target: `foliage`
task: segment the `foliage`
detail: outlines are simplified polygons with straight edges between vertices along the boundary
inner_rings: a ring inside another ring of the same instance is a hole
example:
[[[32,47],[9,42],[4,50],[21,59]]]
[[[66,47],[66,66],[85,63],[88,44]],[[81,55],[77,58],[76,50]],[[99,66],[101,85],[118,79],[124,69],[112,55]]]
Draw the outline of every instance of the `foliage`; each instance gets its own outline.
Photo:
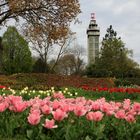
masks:
[[[130,78],[125,78],[125,79],[134,85],[140,85],[140,78],[138,77],[133,77],[135,78],[132,77]]]
[[[128,70],[133,69],[138,65],[132,60],[127,56],[133,52],[125,48],[124,44],[119,36],[118,38],[117,35],[117,34],[113,29],[111,25],[107,30],[107,32],[105,36],[105,38],[103,38],[101,50],[100,54],[101,54],[99,62],[101,67],[101,65],[102,65],[104,69],[108,70],[108,71],[112,72],[112,76],[120,77],[124,77],[124,75]]]
[[[31,31],[33,31],[34,35],[38,34],[42,34],[46,33],[49,34],[49,41],[52,42],[53,40],[57,40],[66,35],[67,29],[69,25],[69,24],[80,12],[80,8],[79,1],[77,0],[72,0],[68,1],[62,0],[53,0],[55,1],[49,0],[29,0],[31,1],[23,0],[22,1],[16,0],[2,0],[0,3],[0,25],[5,25],[6,22],[12,18],[16,20],[17,22],[21,20],[19,19],[23,19],[22,22],[25,27]]]
[[[116,84],[114,85],[118,87],[119,86],[131,86],[133,84],[131,82],[125,79],[117,79],[113,82]]]
[[[33,67],[33,72],[38,73],[45,73],[49,72],[49,67],[42,59],[38,58],[34,64]]]
[[[140,78],[138,77],[130,77],[130,78],[116,79],[114,81],[115,86],[118,86],[116,87],[121,86],[126,86],[137,85],[135,86],[140,85]]]
[[[49,0],[29,0],[31,1],[24,0],[20,1],[16,0],[2,0],[0,3],[0,26],[4,26],[11,18],[16,20],[16,22],[20,24],[22,29],[23,34],[30,43],[32,47],[39,55],[40,59],[47,65],[48,59],[48,54],[53,52],[57,48],[52,49],[52,45],[57,44],[60,48],[56,62],[56,64],[58,60],[66,43],[67,42],[67,38],[69,34],[69,28],[70,22],[71,22],[76,19],[77,15],[81,12],[80,7],[79,0],[72,0],[68,1],[62,0],[53,0],[55,1]],[[45,68],[44,67],[46,73],[47,71],[45,66]]]
[[[87,72],[85,72],[88,77],[98,77],[96,78],[101,77],[110,77],[111,76],[111,72],[107,70],[102,68],[103,69],[99,68],[98,67],[97,69],[96,64],[92,65],[87,66],[86,71]],[[96,63],[97,63],[97,62],[96,61]]]
[[[29,49],[28,44],[24,39],[18,32],[15,27],[8,27],[7,31],[4,34],[2,40],[3,47],[2,60],[3,71],[8,74],[17,73],[26,72],[30,72],[32,67],[32,62],[31,53]]]

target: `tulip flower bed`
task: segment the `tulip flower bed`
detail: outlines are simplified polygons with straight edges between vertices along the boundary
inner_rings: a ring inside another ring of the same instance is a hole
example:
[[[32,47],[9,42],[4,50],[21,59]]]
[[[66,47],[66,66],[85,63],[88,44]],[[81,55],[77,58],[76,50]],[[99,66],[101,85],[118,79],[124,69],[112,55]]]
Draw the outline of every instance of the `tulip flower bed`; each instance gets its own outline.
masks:
[[[116,92],[127,93],[131,94],[134,93],[140,93],[140,87],[114,87],[110,88],[104,87],[98,87],[100,86],[96,87],[90,87],[87,85],[83,85],[80,87],[84,90],[91,91],[98,91],[99,92],[106,91],[110,93]]]
[[[119,102],[112,101],[108,101],[104,98],[97,99],[95,100],[87,99],[84,97],[73,97],[71,92],[67,98],[66,98],[62,92],[55,92],[53,87],[50,91],[42,92],[44,91],[34,91],[26,93],[28,89],[27,87],[23,90],[16,93],[13,89],[5,90],[1,90],[0,101],[0,139],[3,140],[94,140],[119,140],[128,139],[140,140],[140,103],[136,102],[133,102],[129,99]],[[67,90],[66,88],[64,94]],[[28,94],[32,94],[31,96]]]
[[[111,88],[103,87],[90,87],[86,85],[82,85],[84,86],[81,86],[81,92],[80,90],[81,96],[83,96],[96,99],[101,97],[105,97],[108,100],[120,101],[126,99],[130,99],[135,101],[139,101],[140,103],[140,87],[115,87]]]
[[[118,92],[112,92],[100,90],[101,91],[95,90],[97,91],[86,90],[79,88],[62,88],[58,90],[53,87],[50,89],[45,91],[41,90],[29,90],[28,87],[26,87],[22,90],[14,90],[9,88],[8,90],[4,90],[7,88],[0,90],[0,95],[11,95],[11,94],[19,96],[17,95],[19,95],[23,97],[23,99],[29,100],[28,99],[36,97],[36,96],[40,98],[45,98],[46,96],[50,96],[56,91],[61,93],[62,91],[66,98],[69,98],[74,97],[72,98],[81,97],[85,97],[87,99],[91,99],[95,100],[99,98],[105,97],[107,101],[121,101],[125,99],[130,99],[131,101],[135,101],[140,102],[140,93],[136,92],[137,93]]]

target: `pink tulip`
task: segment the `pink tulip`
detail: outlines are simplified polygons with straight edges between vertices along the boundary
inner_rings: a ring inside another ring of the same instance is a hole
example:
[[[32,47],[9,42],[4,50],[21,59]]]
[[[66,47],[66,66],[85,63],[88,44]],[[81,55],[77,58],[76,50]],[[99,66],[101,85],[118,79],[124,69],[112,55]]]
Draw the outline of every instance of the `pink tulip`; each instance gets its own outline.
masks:
[[[0,112],[4,112],[8,107],[8,103],[7,102],[3,102],[1,103],[0,104]]]
[[[74,114],[77,116],[84,116],[85,115],[87,111],[84,106],[80,105],[76,105],[76,107],[74,109]]]
[[[95,112],[94,111],[94,115],[93,120],[96,121],[101,121],[103,117],[103,113],[99,111]]]
[[[14,106],[12,105],[11,105],[7,108],[11,111],[17,112],[16,111],[16,110]]]
[[[118,102],[116,102],[115,105],[118,109],[119,108],[122,106],[122,103]]]
[[[96,101],[92,103],[92,109],[95,110],[99,110],[100,108],[100,103]]]
[[[52,112],[54,119],[58,121],[62,121],[66,116],[67,118],[67,116],[66,112],[62,111],[61,109],[57,109],[57,110]]]
[[[47,104],[49,107],[51,104],[51,100],[50,102],[51,97],[47,97],[42,100],[42,104],[40,105],[44,105]]]
[[[30,110],[30,113],[33,114],[41,114],[41,112],[39,108],[33,108],[33,106]]]
[[[101,121],[103,117],[103,113],[99,111],[95,112],[89,112],[86,116],[87,119],[90,120],[97,121]]]
[[[122,105],[120,102],[116,102],[110,101],[110,105],[112,106],[114,111],[116,111],[123,106]]]
[[[52,108],[55,109],[59,108],[61,104],[58,100],[54,100],[52,104]]]
[[[65,98],[63,94],[61,93],[54,93],[53,96],[53,98],[62,99],[64,99]]]
[[[131,114],[131,115],[135,116],[137,114],[135,110],[134,109],[130,109],[126,114],[126,116]]]
[[[55,124],[55,120],[54,119],[50,120],[46,119],[44,124],[43,125],[44,127],[50,129],[59,127],[57,125],[53,125]]]
[[[130,114],[129,115],[125,117],[125,120],[129,122],[135,122],[136,121],[134,116]]]
[[[118,111],[115,115],[116,118],[120,119],[124,119],[126,116],[125,111],[121,109],[121,110]]]
[[[85,97],[77,97],[75,100],[76,104],[80,104],[80,103],[84,105],[86,104],[87,100],[86,101]]]
[[[112,104],[110,104],[106,102],[101,105],[101,111],[103,112],[107,112],[105,113],[112,111],[113,109],[111,105]]]
[[[28,117],[27,116],[28,121],[31,125],[35,125],[39,124],[41,117],[42,116],[38,113],[30,113]]]
[[[63,103],[62,102],[60,109],[64,111],[65,112],[69,112],[70,109],[69,104]]]
[[[88,112],[86,116],[87,120],[91,120],[92,122],[93,118],[93,112]]]
[[[24,102],[18,102],[14,103],[15,112],[22,112],[27,108],[27,104],[24,100]]]
[[[22,101],[22,96],[18,96],[10,95],[8,97],[10,101],[11,104],[13,104],[17,102],[22,102],[23,100]]]
[[[133,105],[133,109],[137,112],[140,112],[140,103],[136,103],[136,101]]]
[[[42,113],[46,115],[50,114],[52,109],[47,105],[45,105],[41,107]]]
[[[125,99],[123,103],[123,109],[126,111],[130,110],[131,106],[130,108],[131,103],[130,99]]]
[[[111,116],[115,114],[114,110],[110,110],[106,112],[107,117],[108,116]]]

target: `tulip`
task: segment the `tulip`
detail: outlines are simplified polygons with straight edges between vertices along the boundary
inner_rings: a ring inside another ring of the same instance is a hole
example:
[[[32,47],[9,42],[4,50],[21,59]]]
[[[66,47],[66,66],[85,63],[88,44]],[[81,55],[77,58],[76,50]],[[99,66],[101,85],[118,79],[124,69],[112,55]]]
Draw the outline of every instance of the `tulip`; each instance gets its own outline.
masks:
[[[42,116],[38,113],[30,113],[28,117],[27,116],[28,121],[31,125],[35,125],[39,124],[41,117]]]
[[[55,124],[55,120],[53,118],[52,120],[46,119],[44,124],[43,125],[44,127],[48,129],[57,128],[59,126],[55,125],[53,124]]]
[[[52,112],[54,119],[58,121],[62,121],[63,119],[67,117],[67,116],[66,112],[62,111],[61,109],[57,109],[57,110]]]

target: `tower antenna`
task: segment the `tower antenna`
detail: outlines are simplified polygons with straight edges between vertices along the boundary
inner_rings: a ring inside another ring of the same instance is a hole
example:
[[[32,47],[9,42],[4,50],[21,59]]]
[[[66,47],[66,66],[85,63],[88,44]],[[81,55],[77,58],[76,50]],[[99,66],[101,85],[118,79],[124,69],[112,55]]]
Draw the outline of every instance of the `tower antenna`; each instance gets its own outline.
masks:
[[[95,20],[96,18],[95,17],[95,13],[91,13],[91,20]]]

